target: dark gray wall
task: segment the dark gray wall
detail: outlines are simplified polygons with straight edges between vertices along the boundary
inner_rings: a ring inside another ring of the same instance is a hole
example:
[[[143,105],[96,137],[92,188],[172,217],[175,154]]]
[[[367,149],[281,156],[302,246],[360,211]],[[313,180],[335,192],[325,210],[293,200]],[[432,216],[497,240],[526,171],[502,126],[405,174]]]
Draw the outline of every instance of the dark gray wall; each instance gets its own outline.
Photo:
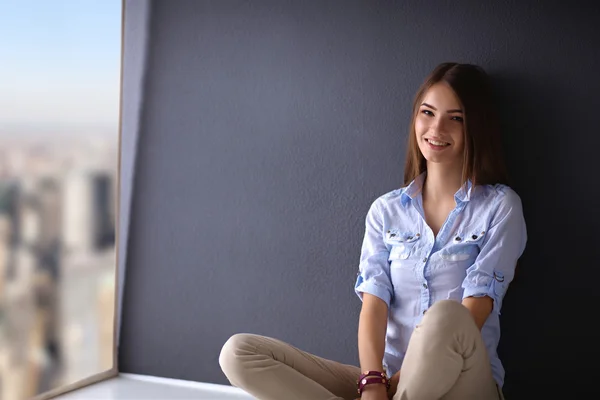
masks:
[[[566,7],[550,1],[443,2],[323,1],[153,1],[148,62],[132,213],[120,354],[120,371],[226,384],[217,362],[221,345],[235,332],[250,332],[276,337],[324,357],[357,364],[356,333],[360,303],[353,291],[366,212],[376,196],[401,186],[407,125],[413,94],[429,71],[443,60],[482,64],[495,78],[501,103],[509,163],[516,189],[523,199],[530,240],[502,312],[503,334],[500,351],[507,370],[505,391],[510,399],[541,398],[567,388],[572,399],[595,388],[595,368],[583,368],[581,361],[595,361],[600,355],[597,330],[590,325],[598,311],[599,247],[595,245],[600,219],[597,156],[600,143],[598,132],[599,8],[571,0]]]

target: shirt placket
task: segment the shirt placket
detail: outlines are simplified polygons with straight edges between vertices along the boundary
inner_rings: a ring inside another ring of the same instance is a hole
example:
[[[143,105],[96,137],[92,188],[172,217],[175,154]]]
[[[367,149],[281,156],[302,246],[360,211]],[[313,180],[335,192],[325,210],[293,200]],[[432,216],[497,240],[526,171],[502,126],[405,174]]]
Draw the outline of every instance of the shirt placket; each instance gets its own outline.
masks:
[[[419,270],[419,276],[422,277],[420,303],[421,313],[424,315],[431,305],[430,283],[427,279],[427,269],[429,265],[431,255],[434,251],[442,246],[447,240],[456,219],[464,207],[464,202],[459,203],[450,213],[441,228],[436,238],[434,238],[433,232],[429,227],[425,219],[421,201],[417,202],[417,209],[422,219],[426,232],[428,246],[423,249],[423,257],[420,261]]]

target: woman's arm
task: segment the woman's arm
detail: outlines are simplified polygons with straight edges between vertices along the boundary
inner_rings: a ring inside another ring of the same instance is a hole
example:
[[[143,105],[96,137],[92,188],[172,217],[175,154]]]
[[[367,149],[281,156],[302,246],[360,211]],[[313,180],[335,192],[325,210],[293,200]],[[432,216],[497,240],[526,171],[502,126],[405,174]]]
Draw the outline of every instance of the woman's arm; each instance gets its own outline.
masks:
[[[471,313],[480,332],[484,324],[491,312],[493,307],[493,301],[491,297],[487,296],[483,296],[481,297],[468,297],[464,299],[462,303]]]
[[[361,251],[359,270],[355,287],[355,291],[362,301],[358,330],[358,346],[361,371],[375,370],[383,372],[383,362],[389,305],[393,298],[393,286],[390,279],[389,266],[389,250],[384,242],[383,233],[383,216],[380,200],[374,202],[370,208],[366,218],[365,234]],[[366,386],[361,399],[384,400],[388,398],[385,385],[374,384]]]
[[[376,296],[364,292],[363,297],[363,303],[360,315],[358,333],[358,346],[361,371],[384,371],[383,366],[383,359],[385,347],[385,340],[387,325],[388,307],[386,302]],[[374,384],[365,387],[362,398],[383,399],[388,399],[386,385]]]
[[[464,290],[462,304],[470,310],[480,330],[491,313],[500,313],[502,301],[510,283],[513,279],[517,262],[524,251],[527,240],[527,232],[523,214],[521,201],[518,195],[508,187],[499,187],[497,195],[497,203],[494,217],[488,229],[479,253],[473,265],[468,268],[466,277],[463,282],[462,286]]]
[[[364,292],[363,297],[363,303],[360,315],[358,331],[358,347],[361,370],[366,371],[370,370],[383,371],[383,359],[385,347],[385,339],[387,324],[388,307],[386,303],[376,296]]]

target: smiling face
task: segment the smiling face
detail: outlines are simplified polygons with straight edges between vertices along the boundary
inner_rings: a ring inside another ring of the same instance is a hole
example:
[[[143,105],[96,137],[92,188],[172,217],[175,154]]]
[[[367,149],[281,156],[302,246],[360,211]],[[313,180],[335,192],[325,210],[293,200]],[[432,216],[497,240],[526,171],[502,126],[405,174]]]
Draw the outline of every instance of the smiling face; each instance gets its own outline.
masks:
[[[464,117],[462,108],[459,100],[452,89],[446,83],[436,83],[430,87],[423,97],[414,123],[417,143],[421,152],[428,163],[439,163],[453,166],[462,164],[464,145]]]

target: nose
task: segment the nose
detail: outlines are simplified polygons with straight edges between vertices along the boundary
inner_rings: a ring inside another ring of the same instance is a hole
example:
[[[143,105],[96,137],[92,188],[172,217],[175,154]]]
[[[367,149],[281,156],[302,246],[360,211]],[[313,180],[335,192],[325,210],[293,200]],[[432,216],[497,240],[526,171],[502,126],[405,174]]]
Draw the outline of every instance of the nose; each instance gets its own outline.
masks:
[[[440,118],[435,118],[432,122],[430,126],[430,132],[435,135],[438,136],[443,136],[444,130],[445,130],[445,126],[442,119]]]

